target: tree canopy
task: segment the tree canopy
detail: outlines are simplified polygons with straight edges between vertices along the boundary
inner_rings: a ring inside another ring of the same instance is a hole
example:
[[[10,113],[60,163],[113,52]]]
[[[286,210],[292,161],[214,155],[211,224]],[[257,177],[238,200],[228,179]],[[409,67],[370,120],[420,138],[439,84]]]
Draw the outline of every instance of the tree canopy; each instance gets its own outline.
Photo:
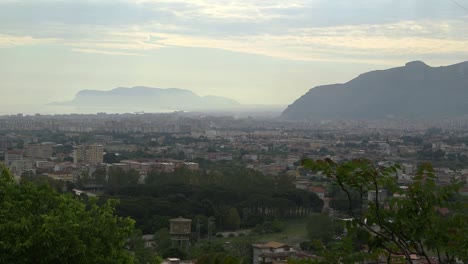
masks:
[[[454,263],[458,260],[468,261],[468,219],[467,202],[458,193],[460,185],[456,183],[448,185],[439,185],[436,180],[436,176],[430,164],[422,164],[415,176],[414,180],[411,184],[404,186],[399,186],[396,175],[401,168],[397,165],[384,167],[378,166],[368,160],[355,160],[338,164],[329,159],[315,161],[303,160],[304,167],[317,171],[322,171],[339,186],[342,191],[346,194],[348,201],[359,199],[359,205],[348,202],[348,213],[353,221],[346,221],[346,228],[349,234],[341,242],[329,247],[338,249],[332,254],[328,253],[323,255],[335,258],[333,260],[325,258],[323,263],[331,263],[336,260],[346,263],[352,263],[358,259],[387,257],[389,262],[392,257],[400,256],[409,263],[413,263],[412,254],[416,254],[430,263]],[[361,234],[363,230],[367,235],[367,251],[357,250],[351,244],[357,240],[352,239]],[[354,254],[355,259],[349,259]]]
[[[307,229],[308,237],[312,240],[319,240],[324,243],[327,243],[332,240],[334,235],[335,235],[336,225],[330,217],[324,214],[317,213],[319,214],[314,214],[309,217],[307,224]]]
[[[126,248],[126,242],[133,230],[134,221],[129,218],[124,218],[113,215],[117,201],[110,199],[100,206],[96,198],[84,199],[58,193],[48,185],[37,185],[29,181],[22,181],[18,185],[5,167],[0,167],[0,263],[134,263],[134,256]]]
[[[304,217],[314,212],[321,212],[324,202],[314,193],[304,190],[294,189],[293,178],[287,175],[266,175],[244,167],[225,165],[220,165],[217,169],[193,171],[183,167],[171,172],[150,171],[145,180],[145,184],[134,184],[127,182],[115,185],[113,189],[106,188],[104,196],[118,198],[121,202],[117,208],[119,215],[131,217],[136,220],[136,225],[146,233],[154,233],[162,227],[161,223],[167,225],[167,219],[180,216],[193,219],[198,216],[214,217],[217,230],[232,230],[253,227],[268,220]],[[202,236],[207,234],[207,222],[203,221],[200,232]],[[164,222],[159,220],[165,218]]]

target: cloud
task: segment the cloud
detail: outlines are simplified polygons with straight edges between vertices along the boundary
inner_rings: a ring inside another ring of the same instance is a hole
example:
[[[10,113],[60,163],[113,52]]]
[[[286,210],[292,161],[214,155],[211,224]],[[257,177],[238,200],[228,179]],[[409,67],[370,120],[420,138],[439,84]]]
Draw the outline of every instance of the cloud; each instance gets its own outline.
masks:
[[[136,53],[120,52],[115,51],[101,50],[92,49],[88,49],[72,48],[71,50],[75,52],[92,54],[111,55],[115,55],[132,56],[136,56],[140,54]]]
[[[376,1],[364,0],[350,1],[300,0],[281,1],[265,0],[136,0],[36,1],[18,1],[0,1],[0,47],[46,44],[67,47],[76,52],[96,53],[111,55],[140,55],[149,50],[160,49],[172,46],[210,48],[261,55],[290,60],[309,61],[351,61],[356,62],[381,61],[383,57],[387,61],[427,55],[440,56],[455,54],[466,56],[468,43],[468,17],[448,1],[420,0],[397,2],[388,0]]]
[[[4,34],[0,34],[0,48],[4,48],[20,46],[24,46],[39,45],[48,44],[52,43],[56,41],[56,39],[48,38],[36,38],[29,36],[17,36]]]
[[[134,41],[142,43],[150,39],[155,39],[155,48],[160,48],[168,46],[213,48],[222,49],[231,51],[264,55],[284,59],[309,61],[318,60],[330,60],[330,61],[351,59],[358,62],[360,57],[369,54],[384,57],[393,57],[396,53],[400,56],[417,56],[427,54],[447,54],[454,53],[467,54],[466,48],[468,44],[468,29],[466,25],[457,21],[440,21],[436,22],[428,21],[417,22],[413,21],[403,21],[396,23],[377,25],[359,25],[317,28],[305,28],[293,29],[278,35],[268,34],[224,36],[199,36],[187,34],[161,33],[154,31],[146,31],[142,28],[137,28],[132,31],[114,32],[113,35],[123,35]]]

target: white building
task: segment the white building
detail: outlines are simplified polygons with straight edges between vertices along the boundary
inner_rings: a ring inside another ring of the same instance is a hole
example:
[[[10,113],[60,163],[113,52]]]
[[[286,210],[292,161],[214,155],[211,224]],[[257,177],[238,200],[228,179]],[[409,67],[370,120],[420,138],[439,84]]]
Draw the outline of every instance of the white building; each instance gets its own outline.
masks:
[[[285,262],[289,257],[293,256],[296,252],[290,245],[272,241],[264,244],[256,244],[252,245],[253,247],[253,264],[271,264],[275,262]]]

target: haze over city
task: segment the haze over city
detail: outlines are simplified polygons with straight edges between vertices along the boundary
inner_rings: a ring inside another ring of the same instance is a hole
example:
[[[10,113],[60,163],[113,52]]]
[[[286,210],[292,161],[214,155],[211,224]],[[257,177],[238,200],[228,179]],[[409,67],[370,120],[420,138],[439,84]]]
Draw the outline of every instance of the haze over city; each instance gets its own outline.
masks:
[[[286,106],[317,85],[346,82],[364,72],[404,65],[408,61],[421,60],[432,66],[448,65],[468,60],[468,14],[466,1],[419,0],[411,1],[303,1],[227,1],[205,0],[181,1],[154,0],[102,1],[39,1],[3,0],[0,4],[0,85],[3,101],[0,109],[1,113],[30,112],[47,112],[43,105],[52,102],[72,100],[76,93],[84,89],[109,90],[118,87],[145,86],[163,88],[185,88],[201,96],[212,95],[228,97],[244,104],[269,104]]]
[[[468,0],[0,0],[0,263],[243,264],[468,264]]]

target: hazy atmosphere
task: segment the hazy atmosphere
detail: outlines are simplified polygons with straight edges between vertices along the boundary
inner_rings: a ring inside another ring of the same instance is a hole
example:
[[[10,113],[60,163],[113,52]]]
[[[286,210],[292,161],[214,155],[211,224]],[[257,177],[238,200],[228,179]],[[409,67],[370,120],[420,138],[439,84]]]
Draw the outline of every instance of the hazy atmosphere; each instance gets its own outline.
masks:
[[[468,60],[468,2],[464,0],[453,1],[449,0],[375,1],[362,0],[350,1],[297,0],[283,1],[236,0],[232,1],[202,0],[185,1],[153,0],[104,1],[42,1],[0,0],[0,89],[2,93],[2,113],[29,111],[30,107],[58,101],[72,100],[76,93],[84,89],[109,90],[118,87],[147,86],[151,87],[188,89],[201,96],[212,95],[228,97],[244,104],[263,104],[288,105],[316,85],[345,82],[364,72],[404,65],[408,61],[421,60],[432,66],[448,65]]]
[[[233,264],[468,264],[468,0],[0,0],[0,263]]]

